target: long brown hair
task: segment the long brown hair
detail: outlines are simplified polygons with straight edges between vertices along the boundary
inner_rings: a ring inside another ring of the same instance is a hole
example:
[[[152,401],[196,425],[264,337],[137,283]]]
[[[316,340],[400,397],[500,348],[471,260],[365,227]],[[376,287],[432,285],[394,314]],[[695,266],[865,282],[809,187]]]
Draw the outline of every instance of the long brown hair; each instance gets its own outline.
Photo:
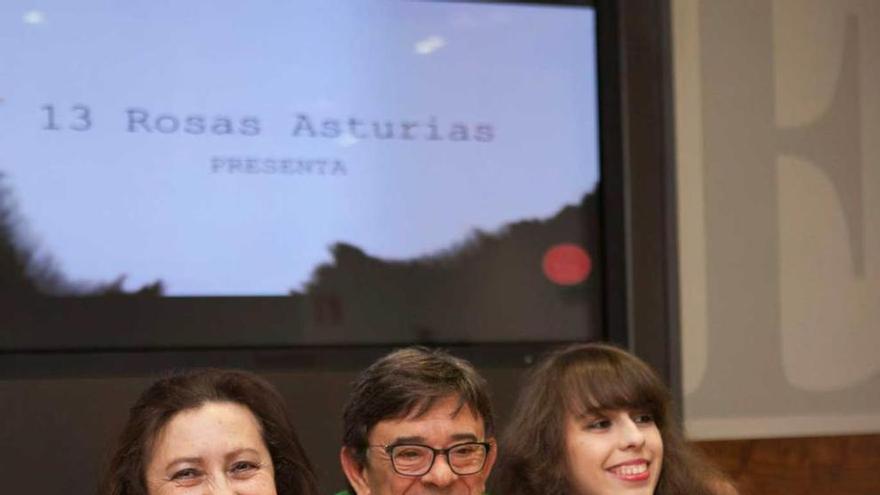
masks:
[[[131,409],[128,420],[119,439],[99,490],[99,495],[146,495],[145,470],[150,458],[154,440],[165,425],[179,412],[197,408],[208,402],[229,402],[245,406],[254,414],[261,427],[261,434],[273,461],[276,490],[279,495],[317,495],[317,486],[312,466],[298,440],[281,396],[273,386],[255,374],[243,371],[208,369],[177,374],[160,379],[145,391]]]
[[[618,409],[644,410],[652,415],[662,437],[664,448],[663,466],[655,495],[712,495],[714,491],[710,487],[713,483],[724,482],[720,474],[703,461],[686,443],[680,428],[670,410],[671,399],[668,390],[654,371],[645,363],[628,352],[610,345],[593,343],[572,345],[548,354],[529,374],[501,443],[499,466],[494,478],[492,491],[504,495],[564,495],[570,492],[565,446],[565,423],[567,415],[599,412]]]

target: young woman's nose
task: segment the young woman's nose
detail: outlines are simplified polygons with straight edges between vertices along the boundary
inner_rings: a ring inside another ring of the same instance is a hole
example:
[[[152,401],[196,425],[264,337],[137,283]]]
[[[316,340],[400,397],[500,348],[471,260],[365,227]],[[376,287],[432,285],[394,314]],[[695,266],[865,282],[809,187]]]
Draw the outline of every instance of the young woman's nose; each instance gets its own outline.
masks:
[[[641,448],[646,443],[646,438],[642,429],[631,419],[628,416],[620,422],[620,439],[621,447],[626,449],[633,448]]]

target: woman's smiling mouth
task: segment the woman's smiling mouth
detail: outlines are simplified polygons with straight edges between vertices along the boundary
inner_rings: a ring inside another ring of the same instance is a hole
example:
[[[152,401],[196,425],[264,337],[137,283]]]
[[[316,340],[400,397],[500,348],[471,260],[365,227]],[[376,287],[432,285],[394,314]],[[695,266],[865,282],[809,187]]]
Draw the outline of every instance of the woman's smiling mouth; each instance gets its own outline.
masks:
[[[642,481],[646,480],[650,477],[650,473],[648,469],[649,463],[644,460],[638,460],[636,461],[631,461],[619,464],[607,469],[607,471],[614,475],[617,478],[627,481]]]

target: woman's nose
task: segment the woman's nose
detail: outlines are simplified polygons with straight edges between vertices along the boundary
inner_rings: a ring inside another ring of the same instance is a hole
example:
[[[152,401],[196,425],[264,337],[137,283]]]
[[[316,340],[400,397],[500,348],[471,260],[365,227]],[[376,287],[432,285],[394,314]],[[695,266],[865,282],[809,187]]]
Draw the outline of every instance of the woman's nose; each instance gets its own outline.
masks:
[[[621,447],[626,449],[633,448],[640,448],[645,445],[646,439],[645,435],[640,426],[627,416],[627,418],[619,423],[621,424],[620,433]]]
[[[207,484],[203,495],[236,495],[237,493],[232,484],[224,475],[220,477],[212,477],[211,482]]]

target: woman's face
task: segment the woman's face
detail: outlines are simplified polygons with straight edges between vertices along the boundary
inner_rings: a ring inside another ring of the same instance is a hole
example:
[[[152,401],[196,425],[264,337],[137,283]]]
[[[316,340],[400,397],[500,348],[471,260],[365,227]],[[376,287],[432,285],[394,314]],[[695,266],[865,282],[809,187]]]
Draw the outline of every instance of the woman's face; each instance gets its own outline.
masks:
[[[568,414],[565,427],[566,456],[570,485],[576,495],[653,495],[661,472],[663,456],[663,444],[661,435],[651,415],[643,411],[621,409],[582,415]]]
[[[209,402],[197,408],[181,411],[174,416],[157,435],[145,473],[148,495],[223,494],[250,495],[276,495],[273,463],[262,437],[258,421],[248,408],[239,404],[224,402]]]

